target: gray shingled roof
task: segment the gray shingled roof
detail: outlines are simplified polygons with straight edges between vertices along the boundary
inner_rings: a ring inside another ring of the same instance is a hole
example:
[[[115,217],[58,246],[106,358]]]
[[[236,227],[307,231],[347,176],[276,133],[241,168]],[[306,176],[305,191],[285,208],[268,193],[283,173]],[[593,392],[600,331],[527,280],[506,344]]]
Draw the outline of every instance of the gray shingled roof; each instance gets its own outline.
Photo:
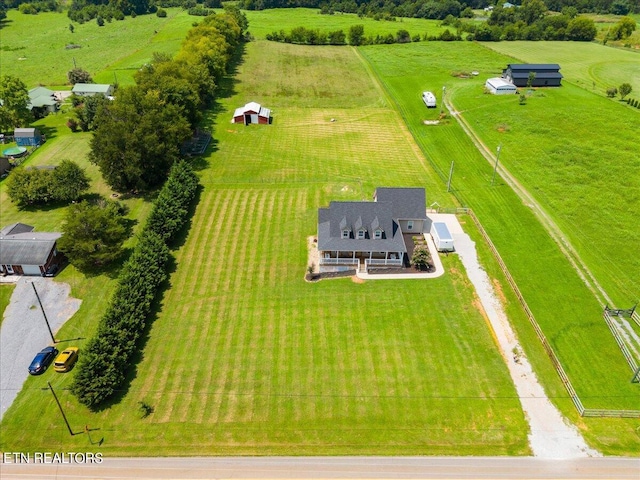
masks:
[[[426,220],[426,205],[425,192],[423,188],[378,188],[374,196],[377,201],[369,202],[331,202],[329,208],[319,208],[318,213],[318,250],[323,251],[352,251],[405,252],[406,250],[402,234],[397,221],[403,219]],[[366,239],[357,239],[357,232],[361,228],[366,230]],[[382,239],[374,239],[374,233],[377,228],[383,229]],[[345,239],[341,238],[343,229],[349,229],[351,238]]]
[[[426,198],[424,188],[416,188],[378,187],[373,197],[379,202],[392,202],[392,215],[394,219],[421,219],[426,220]]]
[[[13,235],[33,231],[34,227],[26,224],[20,223],[15,223],[7,226],[0,230],[0,237],[4,237],[9,235]]]
[[[329,208],[319,208],[318,221],[318,250],[347,251],[377,251],[381,252],[388,251],[394,252],[405,251],[404,243],[401,232],[397,224],[391,216],[392,206],[389,202],[331,202]],[[380,227],[383,231],[382,239],[374,239],[374,229]],[[366,230],[366,239],[357,239],[357,232],[360,227]],[[349,239],[342,239],[342,229],[346,226],[351,232]]]
[[[33,227],[23,224],[18,223],[4,227],[0,233],[0,264],[5,265],[44,265],[55,245],[57,239],[61,237],[62,233],[52,232],[34,232]],[[31,231],[26,229],[31,227]]]

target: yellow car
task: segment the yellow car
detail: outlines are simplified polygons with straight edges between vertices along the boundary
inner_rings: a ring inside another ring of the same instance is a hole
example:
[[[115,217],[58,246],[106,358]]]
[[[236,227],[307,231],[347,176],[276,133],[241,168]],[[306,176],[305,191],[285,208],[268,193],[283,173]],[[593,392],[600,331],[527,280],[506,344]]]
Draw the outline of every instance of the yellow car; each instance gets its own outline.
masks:
[[[74,365],[78,358],[78,347],[67,347],[63,352],[58,355],[54,362],[54,370],[61,373],[69,371]]]

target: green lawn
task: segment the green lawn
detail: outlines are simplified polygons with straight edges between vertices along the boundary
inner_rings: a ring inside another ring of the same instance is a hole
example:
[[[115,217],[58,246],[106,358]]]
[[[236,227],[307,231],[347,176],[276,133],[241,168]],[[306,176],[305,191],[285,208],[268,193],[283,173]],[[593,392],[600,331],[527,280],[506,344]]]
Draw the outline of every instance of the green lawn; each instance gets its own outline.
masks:
[[[479,102],[502,102],[502,112],[510,112],[507,101],[517,104],[515,96],[508,99],[479,94],[473,103],[464,94],[474,86],[481,91],[482,81],[456,78],[450,74],[463,69],[480,71],[480,76],[489,76],[504,59],[477,45],[464,43],[456,45],[455,49],[443,44],[378,47],[366,47],[361,50],[396,100],[416,140],[443,175],[448,172],[451,161],[456,161],[452,187],[464,204],[473,207],[504,259],[587,408],[615,408],[640,409],[638,386],[630,383],[631,372],[601,317],[601,310],[595,299],[527,206],[499,179],[496,186],[491,187],[492,167],[477,151],[456,122],[449,119],[443,124],[435,126],[424,125],[423,120],[436,118],[438,112],[426,110],[419,97],[420,90],[428,89],[440,92],[439,86],[444,84],[454,104],[467,106],[463,113],[470,118],[473,127],[484,133],[482,116],[472,114],[474,105],[480,114]],[[598,447],[625,451],[638,440],[633,430],[638,421],[619,421],[616,443],[607,436],[606,445]],[[613,258],[616,254],[621,265],[633,265],[638,259],[630,254],[635,244],[630,241],[624,257],[614,252],[604,252]],[[551,139],[562,134],[558,130],[531,137],[539,149],[545,144],[539,138]],[[564,200],[583,201],[578,188],[566,188]],[[523,162],[530,154],[508,156],[514,164],[532,163],[538,159]],[[581,90],[569,86],[560,91],[580,99]],[[613,104],[593,95],[606,107]],[[526,136],[520,133],[519,141],[526,145]],[[534,123],[533,128],[544,129],[544,125]],[[533,109],[534,100],[524,108]],[[581,231],[582,238],[591,232]]]
[[[453,190],[462,203],[473,207],[500,251],[588,408],[640,408],[637,386],[628,383],[631,374],[600,317],[600,307],[532,213],[501,180],[490,187],[492,169],[452,119],[431,127],[422,122],[436,119],[440,109],[426,111],[419,98],[422,90],[447,93],[487,144],[504,143],[502,160],[541,201],[560,208],[595,205],[575,188],[559,199],[555,181],[574,178],[570,171],[538,172],[545,165],[521,161],[516,149],[536,149],[553,135],[566,140],[558,130],[529,131],[525,120],[495,123],[495,112],[540,114],[543,102],[584,117],[572,105],[631,110],[568,84],[558,91],[574,102],[552,95],[535,95],[524,108],[499,103],[507,99],[476,94],[486,77],[497,75],[510,59],[470,42],[375,46],[355,50],[350,47],[299,47],[260,40],[267,32],[301,26],[331,30],[362,22],[367,35],[407,29],[412,34],[439,28],[434,21],[375,22],[348,15],[321,16],[314,10],[247,12],[256,41],[249,43],[233,79],[225,80],[219,101],[207,120],[215,132],[213,151],[200,162],[203,188],[187,240],[176,253],[176,265],[128,387],[116,403],[95,414],[84,409],[66,390],[74,373],[31,378],[3,420],[0,441],[2,451],[94,448],[84,434],[69,438],[53,401],[40,387],[51,380],[75,429],[96,428],[91,438],[105,440],[98,450],[108,455],[263,454],[529,454],[526,425],[517,397],[462,267],[454,255],[443,259],[449,273],[438,280],[355,283],[348,279],[305,284],[306,238],[316,232],[317,209],[332,200],[369,199],[377,186],[425,186],[428,204],[457,205],[443,183],[454,159]],[[96,80],[130,82],[132,73],[158,50],[174,52],[194,18],[176,9],[167,20],[149,16],[108,24],[100,30],[94,22],[75,28],[93,42],[70,52],[68,62],[84,51],[80,66],[96,73]],[[637,420],[580,419],[495,262],[468,221],[463,219],[506,305],[511,320],[551,398],[596,447],[609,454],[637,454]],[[68,266],[57,279],[71,283],[73,295],[84,300],[81,309],[59,334],[64,338],[91,336],[113,288],[115,272],[87,277]],[[110,196],[95,167],[86,162],[89,134],[70,134],[63,113],[38,122],[50,140],[28,162],[33,165],[52,164],[69,157],[86,167],[92,179],[92,190]],[[581,252],[613,296],[622,302],[638,281],[609,267],[595,268],[600,255],[618,265],[636,265],[631,243],[620,242],[621,252]],[[21,220],[43,230],[60,228],[65,209],[17,210],[8,202],[3,181],[0,185],[3,224]],[[229,123],[234,107],[255,100],[273,109],[274,125],[245,127]],[[578,221],[558,215],[558,221],[580,248],[588,248],[590,236],[604,225],[584,208]],[[61,84],[69,67],[43,56],[38,70],[22,69],[33,83]],[[2,63],[21,53],[16,12],[10,12],[9,25],[3,28]],[[68,43],[68,18],[46,13],[57,26],[46,38],[55,46]],[[150,204],[138,198],[127,198],[131,217],[143,222]],[[44,15],[19,17],[44,34]],[[147,418],[139,418],[139,402],[147,402],[155,411]],[[627,202],[630,234],[634,240],[633,197]],[[91,55],[87,45],[100,45],[109,54]],[[478,79],[461,79],[455,74],[479,70]],[[634,168],[634,156],[626,157],[627,140],[616,144]],[[625,195],[636,195],[637,179],[632,178]],[[618,164],[607,156],[608,165],[619,176]],[[620,204],[607,197],[607,205],[620,210]],[[588,191],[591,176],[579,176]],[[580,151],[570,140],[559,144]],[[625,140],[626,126],[617,132]]]
[[[203,188],[188,238],[176,254],[177,266],[161,303],[163,307],[151,327],[142,359],[133,373],[130,388],[122,400],[101,412],[90,414],[65,391],[71,376],[46,376],[31,380],[3,421],[2,449],[89,448],[86,436],[68,437],[50,398],[38,390],[40,383],[52,378],[72,424],[100,428],[91,437],[105,439],[99,450],[106,455],[170,454],[528,454],[526,423],[511,381],[457,256],[443,257],[448,274],[430,281],[372,281],[358,284],[347,278],[308,284],[303,278],[307,261],[306,238],[316,233],[317,209],[332,200],[370,198],[376,185],[425,185],[430,197],[447,204],[446,191],[413,144],[400,118],[366,74],[366,68],[350,48],[337,56],[321,55],[305,69],[310,78],[333,70],[348,83],[352,71],[362,93],[337,103],[328,95],[296,87],[307,76],[296,72],[297,61],[320,50],[258,41],[249,45],[234,86],[237,95],[220,100],[222,113],[215,119],[216,151],[205,159],[208,165],[201,173]],[[234,107],[249,98],[261,100],[261,64],[277,57],[295,93],[270,94],[274,125],[245,127],[228,123]],[[147,419],[140,419],[138,406],[143,400],[154,408]],[[43,413],[33,417],[33,408]]]
[[[0,325],[4,318],[4,314],[5,310],[9,304],[11,296],[13,292],[15,285],[11,284],[2,284],[0,287]]]
[[[245,12],[249,21],[249,30],[256,39],[264,39],[266,35],[275,31],[283,30],[287,31],[300,26],[311,29],[319,29],[326,32],[339,30],[343,30],[347,36],[351,25],[364,25],[364,37],[380,35],[395,34],[402,29],[406,30],[412,35],[438,35],[447,28],[440,25],[440,21],[397,17],[397,21],[377,21],[370,18],[360,18],[355,14],[349,14],[321,15],[318,9],[297,8],[295,9],[273,9]]]
[[[133,82],[132,76],[135,71],[151,59],[153,52],[159,51],[171,53],[177,51],[184,36],[196,18],[188,15],[183,9],[170,8],[166,18],[160,18],[154,15],[142,15],[135,18],[127,17],[122,21],[113,21],[100,28],[94,20],[83,24],[74,23],[74,33],[69,30],[70,21],[66,13],[47,12],[36,15],[24,15],[14,9],[8,10],[2,29],[2,48],[0,52],[0,61],[3,75],[13,75],[19,77],[29,89],[39,85],[50,86],[67,84],[67,72],[77,66],[91,72],[96,82],[128,84]],[[79,45],[80,48],[67,49],[67,45]]]

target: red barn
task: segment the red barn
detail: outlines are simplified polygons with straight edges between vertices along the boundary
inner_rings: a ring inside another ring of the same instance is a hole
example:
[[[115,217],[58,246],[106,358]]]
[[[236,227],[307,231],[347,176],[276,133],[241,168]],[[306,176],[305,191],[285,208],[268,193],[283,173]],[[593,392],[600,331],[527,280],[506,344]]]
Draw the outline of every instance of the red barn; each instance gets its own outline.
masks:
[[[242,123],[246,125],[253,124],[269,124],[270,122],[271,110],[262,106],[255,102],[251,102],[242,107],[238,108],[235,110],[232,123]]]

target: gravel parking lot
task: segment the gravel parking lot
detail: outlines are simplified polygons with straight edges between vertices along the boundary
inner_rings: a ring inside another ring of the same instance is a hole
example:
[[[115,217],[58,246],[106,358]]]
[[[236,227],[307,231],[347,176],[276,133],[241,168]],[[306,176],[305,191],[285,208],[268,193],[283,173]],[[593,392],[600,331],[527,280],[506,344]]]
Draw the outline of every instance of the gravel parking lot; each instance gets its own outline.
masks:
[[[28,375],[28,367],[36,353],[46,346],[51,345],[52,341],[32,285],[36,288],[51,328],[57,341],[56,331],[79,309],[81,301],[70,297],[70,286],[48,278],[32,277],[17,277],[16,286],[9,305],[4,313],[4,319],[0,328],[0,420],[20,391]]]

